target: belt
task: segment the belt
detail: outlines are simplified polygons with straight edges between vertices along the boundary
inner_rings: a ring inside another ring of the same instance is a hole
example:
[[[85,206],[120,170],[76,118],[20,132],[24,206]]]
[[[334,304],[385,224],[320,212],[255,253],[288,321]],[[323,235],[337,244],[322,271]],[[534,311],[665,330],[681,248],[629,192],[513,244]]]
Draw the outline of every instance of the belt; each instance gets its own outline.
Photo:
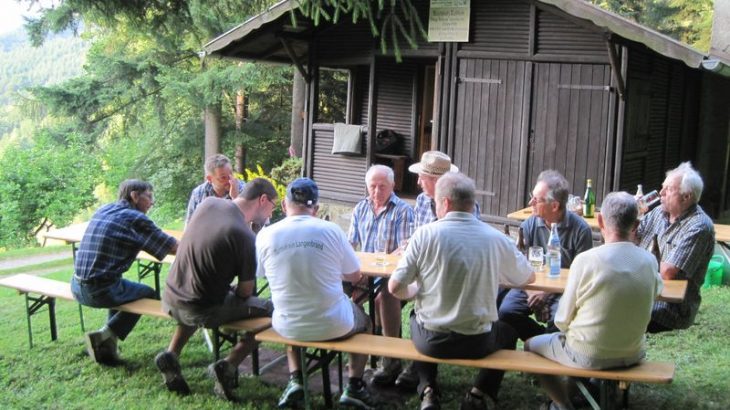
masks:
[[[75,274],[74,273],[73,277],[76,282],[83,285],[93,285],[108,284],[113,282],[116,280],[115,278],[107,277],[82,278]]]

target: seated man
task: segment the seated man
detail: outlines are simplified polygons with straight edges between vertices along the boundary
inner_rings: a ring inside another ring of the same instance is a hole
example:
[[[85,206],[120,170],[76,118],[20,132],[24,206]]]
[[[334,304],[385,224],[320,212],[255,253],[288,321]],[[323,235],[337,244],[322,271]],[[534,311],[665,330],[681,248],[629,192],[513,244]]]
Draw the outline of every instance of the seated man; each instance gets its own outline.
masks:
[[[658,265],[653,255],[632,243],[631,238],[638,223],[638,210],[635,199],[627,193],[610,193],[604,200],[597,220],[606,244],[582,253],[576,257],[570,269],[570,275],[555,318],[555,323],[561,332],[539,335],[527,340],[525,350],[532,351],[564,365],[577,368],[600,369],[629,366],[639,362],[645,355],[644,349],[645,329],[650,319],[652,306],[663,285],[658,273]],[[539,380],[553,401],[549,408],[571,409],[572,380],[565,381],[558,376],[539,375]]]
[[[271,316],[273,306],[270,301],[257,298],[253,294],[256,269],[255,237],[248,223],[264,221],[271,216],[277,196],[276,190],[270,182],[261,178],[256,178],[248,183],[240,194],[233,202],[211,197],[201,203],[190,222],[180,243],[180,250],[170,270],[162,300],[163,311],[169,313],[178,323],[167,350],[157,355],[155,362],[162,375],[168,389],[179,394],[187,394],[191,391],[182,375],[178,359],[186,343],[199,327],[216,328],[226,323],[253,317]],[[236,400],[232,390],[236,384],[237,367],[255,347],[254,335],[249,335],[234,346],[227,357],[209,366],[209,374],[215,381],[215,393],[226,400]],[[234,287],[229,287],[234,278],[239,279]]]
[[[368,197],[360,201],[353,210],[348,237],[349,241],[354,248],[358,247],[365,252],[377,252],[376,245],[380,235],[387,240],[386,253],[398,251],[399,245],[411,237],[413,226],[413,212],[411,207],[404,201],[397,197],[393,191],[395,183],[393,170],[385,165],[373,165],[367,172],[365,177]],[[383,335],[391,337],[400,337],[401,323],[401,302],[389,293],[386,286],[382,286],[375,300],[376,313],[380,320]],[[402,369],[400,360],[384,358],[382,367],[374,373],[373,382],[377,384],[393,384]]]
[[[147,182],[131,179],[120,184],[117,202],[103,206],[94,214],[85,232],[74,259],[74,273],[71,283],[71,289],[75,299],[82,305],[93,307],[111,308],[143,298],[156,298],[155,290],[143,284],[126,280],[121,277],[130,267],[137,257],[138,253],[143,250],[160,260],[168,254],[176,252],[178,244],[176,239],[166,234],[145,215],[154,203],[152,186]],[[139,319],[141,315],[110,309],[106,325],[99,330],[86,333],[86,344],[89,355],[98,363],[107,364],[114,364],[119,361],[117,346],[117,339],[125,340]]]
[[[435,194],[437,221],[424,226],[415,232],[389,283],[390,292],[400,299],[415,298],[415,307],[410,319],[411,337],[416,348],[421,354],[441,358],[480,358],[500,349],[515,349],[517,337],[515,330],[497,319],[496,300],[499,282],[520,286],[533,282],[535,278],[529,263],[506,236],[473,216],[475,186],[472,180],[460,173],[447,173],[437,181]],[[487,409],[486,394],[495,402],[504,371],[480,370],[474,385],[462,400],[462,409]],[[414,362],[420,381],[418,388],[421,399],[421,410],[440,408],[436,363]]]
[[[206,159],[204,167],[206,173],[204,182],[195,188],[191,193],[187,209],[185,222],[186,226],[189,222],[196,208],[206,197],[216,197],[230,200],[237,197],[244,187],[244,182],[236,179],[233,173],[230,161],[227,157],[221,154],[217,154],[211,156]]]
[[[552,225],[557,223],[561,247],[561,268],[569,268],[575,256],[592,247],[592,231],[586,222],[579,216],[567,210],[566,205],[569,194],[569,186],[567,180],[555,170],[547,170],[540,173],[531,195],[532,215],[521,224],[526,246],[541,246],[546,250]],[[560,295],[539,291],[526,291],[519,289],[509,289],[499,308],[499,319],[514,327],[523,341],[545,332],[545,328],[529,316],[533,313],[550,328],[558,305]]]
[[[667,280],[680,279],[688,281],[684,300],[680,303],[672,303],[658,300],[654,305],[652,316],[647,331],[651,333],[687,328],[693,324],[701,302],[700,288],[703,283],[707,267],[714,248],[714,224],[698,204],[703,190],[703,182],[698,172],[694,170],[689,162],[684,162],[674,169],[667,172],[661,191],[661,205],[645,215],[640,224],[637,234],[641,248],[651,249],[653,238],[657,237],[661,258],[660,271],[662,278]]]
[[[265,275],[268,280],[275,309],[272,318],[272,327],[284,337],[305,341],[318,341],[344,338],[370,330],[370,320],[363,310],[348,298],[343,291],[342,279],[355,283],[362,277],[359,267],[359,261],[344,233],[336,224],[317,218],[318,187],[310,178],[300,178],[289,184],[283,206],[287,218],[261,230],[257,238],[258,273]],[[348,385],[340,398],[340,404],[366,409],[370,408],[372,400],[362,377],[367,355],[350,355]],[[290,375],[290,381],[278,404],[279,408],[296,407],[304,396],[302,371],[297,351],[290,348],[287,352]]]

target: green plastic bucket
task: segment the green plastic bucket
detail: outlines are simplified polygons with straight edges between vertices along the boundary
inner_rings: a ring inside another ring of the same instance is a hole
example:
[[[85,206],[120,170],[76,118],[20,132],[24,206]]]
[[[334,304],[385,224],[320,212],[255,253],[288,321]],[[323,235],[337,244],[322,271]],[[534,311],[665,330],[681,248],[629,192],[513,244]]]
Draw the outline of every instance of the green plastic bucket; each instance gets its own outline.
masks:
[[[724,257],[721,255],[713,255],[708,265],[708,266],[703,286],[703,288],[707,288],[715,286],[719,286],[723,284],[724,264]]]

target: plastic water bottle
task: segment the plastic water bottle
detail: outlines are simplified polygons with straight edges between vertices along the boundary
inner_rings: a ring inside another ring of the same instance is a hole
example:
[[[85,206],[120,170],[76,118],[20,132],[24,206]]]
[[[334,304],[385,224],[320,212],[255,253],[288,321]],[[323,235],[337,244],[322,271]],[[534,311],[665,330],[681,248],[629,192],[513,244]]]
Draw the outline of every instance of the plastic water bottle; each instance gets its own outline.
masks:
[[[549,266],[549,270],[548,277],[553,278],[557,278],[560,276],[561,264],[561,248],[559,236],[556,223],[553,223],[549,239],[547,248],[548,252]]]

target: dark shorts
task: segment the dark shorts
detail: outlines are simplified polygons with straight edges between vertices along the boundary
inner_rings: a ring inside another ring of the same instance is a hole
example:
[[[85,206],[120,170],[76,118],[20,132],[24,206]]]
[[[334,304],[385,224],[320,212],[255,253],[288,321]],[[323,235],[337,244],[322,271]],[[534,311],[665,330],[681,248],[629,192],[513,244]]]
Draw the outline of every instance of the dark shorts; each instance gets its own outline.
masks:
[[[217,305],[204,308],[192,307],[179,307],[169,306],[163,301],[162,306],[163,310],[171,315],[179,324],[196,327],[215,328],[227,323],[239,320],[257,317],[271,317],[273,310],[273,305],[270,300],[252,296],[245,299],[241,299],[232,292],[229,292],[221,305]]]

